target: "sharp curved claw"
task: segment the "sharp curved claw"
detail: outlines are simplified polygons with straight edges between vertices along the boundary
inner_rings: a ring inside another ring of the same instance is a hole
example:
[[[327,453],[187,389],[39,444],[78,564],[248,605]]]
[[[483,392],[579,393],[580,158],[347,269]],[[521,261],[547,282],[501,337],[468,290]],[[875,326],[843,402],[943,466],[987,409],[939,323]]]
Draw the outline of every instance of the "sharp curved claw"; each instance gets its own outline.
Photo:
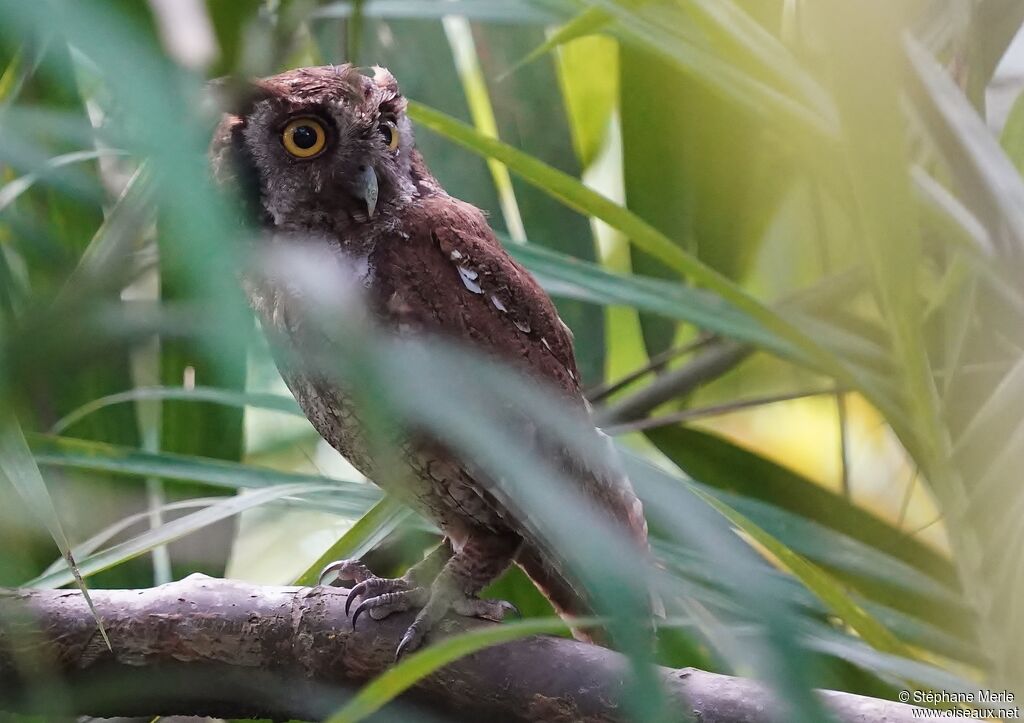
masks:
[[[506,612],[512,615],[518,619],[522,619],[522,614],[518,607],[512,603],[507,601],[502,601],[503,605],[501,605],[505,608]]]
[[[321,586],[331,586],[340,579],[340,572],[346,564],[345,561],[335,561],[325,566],[319,574],[317,584]]]
[[[371,603],[372,598],[363,601],[356,607],[352,615],[351,622],[352,629],[355,629],[357,620],[360,615],[371,607],[368,603]],[[349,600],[351,600],[351,596],[350,594]],[[346,603],[346,609],[348,606]]]
[[[418,645],[418,632],[414,626],[410,626],[405,633],[396,650],[395,657],[395,663],[399,662],[403,655],[414,651]]]
[[[365,593],[368,586],[365,581],[357,584],[351,588],[348,594],[345,605],[345,613],[348,617],[353,600],[359,597]],[[361,606],[357,610],[357,614]],[[353,621],[353,628],[354,626],[354,619]]]

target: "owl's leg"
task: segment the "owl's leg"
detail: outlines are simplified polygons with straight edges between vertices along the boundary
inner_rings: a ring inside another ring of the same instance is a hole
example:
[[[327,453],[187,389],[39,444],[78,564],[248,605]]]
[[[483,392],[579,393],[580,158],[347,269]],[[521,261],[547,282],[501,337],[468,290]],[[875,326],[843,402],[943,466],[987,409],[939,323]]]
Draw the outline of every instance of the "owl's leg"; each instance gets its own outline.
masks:
[[[428,598],[401,640],[396,653],[396,658],[419,647],[426,636],[449,611],[460,615],[500,621],[509,613],[519,613],[512,604],[502,600],[483,600],[476,597],[483,588],[502,574],[512,561],[520,543],[518,538],[493,535],[474,534],[468,537],[460,549],[451,557],[431,584]]]
[[[340,560],[329,564],[321,571],[318,585],[336,585],[343,581],[352,581],[356,583],[350,590],[346,602],[345,610],[347,615],[353,602],[356,598],[364,598],[363,603],[357,607],[352,619],[353,628],[361,611],[368,609],[373,619],[382,619],[392,612],[421,606],[429,599],[428,586],[452,556],[450,541],[445,539],[421,561],[410,567],[402,577],[390,579],[376,576],[360,560]],[[381,604],[365,606],[370,601],[381,603],[391,602],[390,606]]]
[[[368,612],[371,618],[380,620],[393,613],[421,608],[400,642],[396,657],[419,647],[427,634],[449,611],[464,616],[500,621],[510,613],[518,613],[515,607],[506,601],[480,599],[475,596],[510,565],[520,544],[518,538],[485,534],[473,534],[467,538],[458,552],[454,553],[447,539],[419,563],[409,569],[403,577],[394,579],[378,578],[360,561],[344,560],[328,565],[321,574],[321,584],[330,584],[342,580],[354,580],[357,584],[350,590],[346,605],[346,614],[355,597],[363,599],[351,614],[353,628],[362,612]]]

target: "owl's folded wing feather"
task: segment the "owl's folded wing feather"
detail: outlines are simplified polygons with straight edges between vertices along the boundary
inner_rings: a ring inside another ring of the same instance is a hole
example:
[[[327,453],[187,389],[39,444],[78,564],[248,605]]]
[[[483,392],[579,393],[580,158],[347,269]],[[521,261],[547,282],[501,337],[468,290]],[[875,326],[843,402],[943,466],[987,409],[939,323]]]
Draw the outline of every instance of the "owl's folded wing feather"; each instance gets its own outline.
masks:
[[[418,327],[478,346],[563,390],[569,399],[580,399],[579,384],[570,331],[560,319],[550,299],[531,276],[503,250],[479,209],[443,194],[429,196],[406,211],[399,237],[378,246],[373,255],[376,295],[381,313],[395,323]]]
[[[398,236],[377,248],[372,256],[376,312],[394,326],[430,331],[474,345],[561,391],[567,403],[585,409],[573,350],[571,332],[558,315],[554,305],[530,274],[506,253],[477,208],[442,194],[426,198],[409,211]],[[616,468],[613,449],[601,465],[587,464],[538,440],[539,446],[562,458],[561,466],[577,484],[581,493],[609,515],[643,551],[647,549],[647,532],[643,512],[627,477]],[[519,529],[528,542],[518,561],[564,613],[585,614],[586,606],[558,568],[554,558],[530,543],[533,534]],[[512,524],[526,525],[527,520],[509,520]],[[503,513],[518,516],[513,510],[505,509]]]
[[[555,305],[530,274],[507,254],[492,232],[481,210],[443,194],[430,195],[408,211],[398,236],[378,245],[372,256],[376,313],[390,325],[440,334],[477,347],[561,392],[565,403],[583,412],[588,406],[581,393],[570,330],[559,317]],[[589,496],[631,529],[637,539],[646,541],[646,533],[633,490],[622,474],[588,474],[580,460],[566,460],[565,468],[582,480]]]

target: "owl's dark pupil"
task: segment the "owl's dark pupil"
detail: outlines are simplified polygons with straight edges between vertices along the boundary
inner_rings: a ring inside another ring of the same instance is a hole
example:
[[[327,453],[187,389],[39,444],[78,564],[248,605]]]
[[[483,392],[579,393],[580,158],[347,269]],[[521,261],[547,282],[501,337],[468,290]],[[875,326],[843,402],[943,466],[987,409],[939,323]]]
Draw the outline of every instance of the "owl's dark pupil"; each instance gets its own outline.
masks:
[[[314,146],[317,141],[317,135],[316,131],[312,126],[304,125],[294,129],[292,133],[292,139],[295,145],[301,149],[308,149]]]

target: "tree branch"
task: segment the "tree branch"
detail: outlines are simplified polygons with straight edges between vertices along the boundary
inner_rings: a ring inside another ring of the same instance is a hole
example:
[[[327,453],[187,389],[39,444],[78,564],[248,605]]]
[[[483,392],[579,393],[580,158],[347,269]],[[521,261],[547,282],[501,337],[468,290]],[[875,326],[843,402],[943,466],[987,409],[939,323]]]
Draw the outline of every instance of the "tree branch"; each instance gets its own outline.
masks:
[[[265,587],[195,575],[181,581],[146,590],[95,590],[91,592],[114,646],[108,651],[78,590],[17,590],[0,592],[0,707],[35,712],[69,712],[102,716],[165,715],[320,719],[336,708],[352,691],[390,666],[398,639],[411,619],[403,613],[378,622],[364,616],[354,631],[344,613],[345,589]],[[457,720],[546,721],[617,721],[625,718],[619,705],[628,667],[623,657],[606,649],[561,638],[538,636],[490,648],[458,661],[421,681],[398,705],[421,705]],[[758,723],[783,719],[778,704],[760,683],[691,669],[662,671],[666,689],[678,705],[680,722],[690,714],[704,723]],[[899,723],[914,720],[910,706],[843,693],[823,692],[821,697],[839,722]],[[447,633],[488,622],[451,620]]]

